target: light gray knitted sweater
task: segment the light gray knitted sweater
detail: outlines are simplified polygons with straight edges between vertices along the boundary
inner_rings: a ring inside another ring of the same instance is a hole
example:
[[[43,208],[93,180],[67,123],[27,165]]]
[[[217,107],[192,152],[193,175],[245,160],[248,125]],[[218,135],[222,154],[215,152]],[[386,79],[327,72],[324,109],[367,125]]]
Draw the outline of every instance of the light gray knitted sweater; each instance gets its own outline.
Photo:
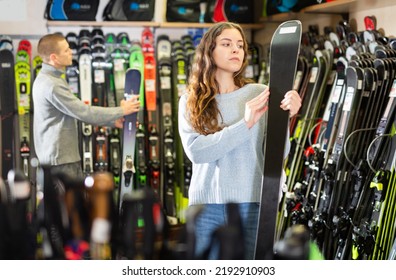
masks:
[[[263,145],[266,135],[266,114],[249,130],[244,122],[245,103],[256,96],[265,89],[266,85],[256,84],[249,84],[233,92],[225,94],[218,94],[216,98],[225,126],[221,131],[206,136],[199,134],[192,129],[186,114],[186,104],[187,96],[183,95],[179,102],[178,125],[180,137],[186,154],[193,163],[193,170],[189,193],[189,205],[234,202],[239,203],[260,201],[264,159],[263,150]],[[284,151],[288,154],[289,144]],[[278,143],[283,145],[286,143]]]
[[[78,146],[78,132],[76,119],[90,124],[99,125],[112,125],[114,121],[122,116],[123,112],[121,107],[116,107],[108,108],[86,105],[72,93],[67,83],[61,76],[63,72],[47,64],[43,64],[42,68],[34,82],[32,91],[34,110],[34,121],[33,126],[35,151],[41,164],[58,165],[80,161],[80,156]]]

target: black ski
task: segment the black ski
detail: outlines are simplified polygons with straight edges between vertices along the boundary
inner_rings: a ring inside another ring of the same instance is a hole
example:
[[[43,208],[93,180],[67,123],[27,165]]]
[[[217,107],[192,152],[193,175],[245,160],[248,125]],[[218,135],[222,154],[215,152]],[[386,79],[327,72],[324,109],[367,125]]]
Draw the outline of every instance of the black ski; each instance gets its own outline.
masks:
[[[14,59],[13,52],[8,49],[0,49],[0,104],[1,126],[1,144],[0,142],[1,150],[1,170],[0,177],[6,178],[9,171],[15,168],[16,155],[15,150],[15,115],[16,111],[15,88]]]
[[[161,180],[163,184],[163,199],[167,217],[171,225],[172,224],[177,224],[175,196],[175,155],[174,132],[172,112],[172,85],[171,78],[172,74],[171,53],[171,43],[167,35],[162,35],[157,38],[157,61],[159,80],[160,81],[159,88],[162,120],[161,129],[161,143],[162,147],[161,152],[162,153],[161,162],[163,173]]]
[[[284,162],[284,150],[285,146],[281,143],[286,143],[289,118],[289,114],[278,107],[285,93],[293,87],[301,38],[301,22],[293,20],[283,23],[278,27],[273,36],[270,49],[270,80],[269,85],[271,93],[271,99],[269,105],[268,116],[267,137],[265,147],[265,156],[264,173],[262,186],[261,201],[256,246],[255,259],[273,259],[273,248],[276,224],[279,189],[282,183],[281,179]],[[289,67],[284,68],[285,64]]]

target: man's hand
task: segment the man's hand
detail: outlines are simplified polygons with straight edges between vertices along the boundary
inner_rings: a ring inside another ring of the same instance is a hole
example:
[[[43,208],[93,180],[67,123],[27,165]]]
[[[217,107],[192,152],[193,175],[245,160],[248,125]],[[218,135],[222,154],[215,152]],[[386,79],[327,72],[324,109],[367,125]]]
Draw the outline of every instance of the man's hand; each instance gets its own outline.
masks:
[[[116,120],[115,119],[114,126],[117,128],[123,129],[121,128],[123,128],[124,118],[120,118]]]
[[[140,109],[140,101],[138,100],[139,96],[137,95],[133,95],[131,99],[127,100],[121,100],[120,105],[120,106],[123,110],[123,115],[127,115],[138,112]]]

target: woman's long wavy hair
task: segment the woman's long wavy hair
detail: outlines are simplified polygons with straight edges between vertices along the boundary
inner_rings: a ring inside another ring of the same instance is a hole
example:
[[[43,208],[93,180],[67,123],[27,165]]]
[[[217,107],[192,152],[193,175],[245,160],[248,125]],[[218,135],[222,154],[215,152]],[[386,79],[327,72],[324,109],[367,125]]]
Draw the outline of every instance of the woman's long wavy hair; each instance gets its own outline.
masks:
[[[237,29],[243,37],[243,44],[244,56],[242,66],[238,72],[234,73],[234,82],[236,86],[241,87],[248,83],[248,80],[244,78],[244,72],[247,66],[248,45],[243,31],[239,24],[227,22],[222,22],[216,24],[209,29],[204,35],[196,49],[194,61],[191,74],[189,79],[187,105],[187,111],[189,114],[191,124],[194,130],[201,134],[206,135],[220,131],[223,127],[218,123],[221,116],[215,97],[219,92],[219,85],[215,78],[217,68],[212,54],[216,46],[216,38],[221,34],[224,29]]]

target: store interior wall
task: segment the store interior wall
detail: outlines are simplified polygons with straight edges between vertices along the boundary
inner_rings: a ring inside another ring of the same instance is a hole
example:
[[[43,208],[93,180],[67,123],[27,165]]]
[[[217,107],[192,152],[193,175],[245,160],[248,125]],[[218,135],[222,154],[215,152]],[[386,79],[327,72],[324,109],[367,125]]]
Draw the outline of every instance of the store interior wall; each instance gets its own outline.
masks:
[[[21,3],[26,10],[21,13],[25,18],[18,17],[16,21],[4,20],[5,17],[1,17],[1,13],[7,13],[7,11],[0,12],[0,35],[10,35],[14,41],[14,45],[18,44],[18,40],[25,39],[31,40],[33,47],[34,56],[38,39],[43,35],[52,32],[61,32],[65,34],[68,32],[78,32],[83,27],[79,26],[47,26],[47,22],[44,16],[44,12],[47,0],[13,0]],[[349,8],[349,18],[355,26],[356,30],[360,31],[364,30],[364,16],[376,16],[378,29],[384,30],[386,36],[393,37],[396,35],[396,28],[394,16],[396,13],[396,1],[392,0],[360,0]],[[295,14],[295,18],[300,20],[303,25],[303,31],[307,31],[309,24],[317,24],[321,33],[325,26],[334,26],[343,18],[338,14]],[[270,41],[273,33],[280,22],[279,20],[273,22],[264,21],[264,28],[252,30],[247,33],[249,39],[265,47]],[[126,31],[130,34],[132,40],[139,39],[143,27],[103,27],[104,32],[112,32],[116,33]],[[153,21],[160,22],[165,21],[166,1],[156,0],[155,12]],[[167,34],[179,39],[181,35],[186,34],[186,29],[182,28],[156,28],[156,35]],[[97,21],[101,21],[102,12],[108,1],[101,0],[98,11]],[[255,18],[258,19],[259,15],[255,11]],[[285,16],[285,20],[292,19]],[[256,2],[261,3],[261,1]]]
[[[1,13],[6,13],[6,11],[0,12],[0,35],[9,35],[13,40],[14,46],[18,46],[19,40],[26,39],[31,40],[33,55],[37,55],[36,49],[39,38],[47,33],[60,32],[65,35],[69,32],[74,32],[78,33],[82,28],[92,29],[92,28],[77,26],[48,26],[47,21],[44,17],[45,8],[48,0],[7,0],[10,1],[17,1],[23,3],[20,5],[27,9],[24,13],[27,16],[23,19],[17,16],[17,20],[12,21],[8,20],[2,20]],[[143,27],[104,27],[102,28],[105,33],[112,32],[116,34],[120,32],[128,32],[132,40],[140,38]],[[166,6],[166,1],[160,0],[155,0],[155,11],[153,21],[160,22],[165,18]],[[108,2],[108,0],[100,0],[97,14],[96,21],[102,21],[102,14],[104,9]],[[161,32],[157,32],[157,34],[171,34],[178,37],[181,32],[186,33],[178,28],[171,32],[164,30]]]

